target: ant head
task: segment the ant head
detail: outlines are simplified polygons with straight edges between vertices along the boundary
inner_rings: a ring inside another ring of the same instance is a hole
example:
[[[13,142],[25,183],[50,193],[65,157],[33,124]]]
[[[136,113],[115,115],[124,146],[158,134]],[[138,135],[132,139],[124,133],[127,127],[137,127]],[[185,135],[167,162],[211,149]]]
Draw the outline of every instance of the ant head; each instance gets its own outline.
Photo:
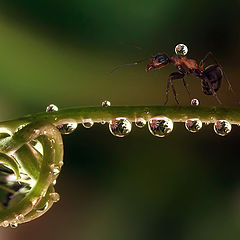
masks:
[[[147,72],[155,68],[160,68],[168,64],[170,61],[168,57],[165,53],[161,53],[163,54],[158,54],[152,58],[150,62],[147,66],[145,70],[147,71],[145,72]]]

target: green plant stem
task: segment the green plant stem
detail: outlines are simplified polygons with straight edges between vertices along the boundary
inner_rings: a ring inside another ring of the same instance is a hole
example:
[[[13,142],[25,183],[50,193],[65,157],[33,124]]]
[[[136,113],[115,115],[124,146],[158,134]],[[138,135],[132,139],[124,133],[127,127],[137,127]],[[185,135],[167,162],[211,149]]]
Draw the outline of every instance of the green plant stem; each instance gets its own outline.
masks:
[[[199,118],[202,122],[209,123],[213,123],[217,120],[224,119],[228,121],[232,124],[240,124],[240,108],[209,107],[190,106],[113,106],[109,107],[81,107],[65,109],[60,110],[56,112],[47,113],[45,112],[28,115],[24,117],[14,120],[7,121],[0,123],[0,127],[6,127],[10,130],[14,131],[19,125],[37,121],[42,121],[54,124],[55,125],[65,123],[71,120],[82,123],[84,119],[91,118],[95,122],[109,121],[117,117],[124,117],[128,118],[132,123],[138,117],[142,117],[148,120],[152,117],[157,116],[165,116],[169,118],[175,122],[183,122],[187,119],[192,118]]]

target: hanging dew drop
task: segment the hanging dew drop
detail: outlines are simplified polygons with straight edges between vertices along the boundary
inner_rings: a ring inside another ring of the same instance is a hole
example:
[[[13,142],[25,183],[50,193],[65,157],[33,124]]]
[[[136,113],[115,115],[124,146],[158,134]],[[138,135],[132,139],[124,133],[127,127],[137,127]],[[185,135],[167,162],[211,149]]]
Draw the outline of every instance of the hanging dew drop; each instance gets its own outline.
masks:
[[[122,117],[119,117],[114,119],[109,122],[109,129],[111,133],[115,136],[119,137],[123,137],[126,136],[131,132],[132,126],[131,122],[126,118]]]
[[[55,192],[56,193],[50,193],[49,195],[50,199],[54,202],[58,202],[60,199],[60,195],[59,194]]]
[[[23,221],[24,219],[24,215],[22,214],[18,214],[20,215],[16,216],[16,220],[19,222]]]
[[[155,136],[160,137],[164,137],[172,132],[173,128],[173,124],[172,120],[166,117],[157,116],[152,118],[148,121],[148,126],[150,133],[154,135]]]
[[[143,118],[136,118],[135,121],[135,125],[139,128],[143,128],[146,124],[146,120]]]
[[[178,55],[186,55],[188,53],[188,49],[186,45],[184,44],[177,44],[175,48],[175,53]]]
[[[55,105],[53,104],[51,104],[47,106],[46,111],[47,112],[53,112],[58,111],[58,107]]]
[[[94,122],[93,123],[92,119],[83,119],[82,124],[85,128],[91,128],[93,126]]]
[[[17,228],[18,227],[18,223],[14,221],[10,223],[10,227],[13,228]]]
[[[75,131],[78,125],[77,122],[73,121],[63,124],[58,125],[57,127],[61,134],[66,134],[64,135],[70,134]]]
[[[217,120],[214,124],[214,129],[215,133],[216,133],[221,136],[225,136],[231,132],[231,128],[232,128],[230,123],[228,121],[224,120]]]
[[[1,226],[6,228],[7,227],[9,226],[9,222],[6,220],[2,222]]]
[[[111,106],[111,102],[107,100],[103,101],[102,101],[101,105],[103,106],[101,107],[110,107]]]
[[[185,121],[185,126],[187,130],[193,133],[198,132],[202,127],[202,123],[199,119],[195,118],[193,119],[189,119]]]
[[[198,99],[192,99],[191,101],[191,105],[194,106],[198,106],[200,103]]]

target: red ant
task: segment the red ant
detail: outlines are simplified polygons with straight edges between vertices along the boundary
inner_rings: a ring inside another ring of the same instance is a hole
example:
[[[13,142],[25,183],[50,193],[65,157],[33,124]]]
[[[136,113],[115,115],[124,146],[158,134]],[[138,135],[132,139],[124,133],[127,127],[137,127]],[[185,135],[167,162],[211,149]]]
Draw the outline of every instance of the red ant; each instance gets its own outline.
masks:
[[[233,92],[231,85],[225,74],[221,65],[217,61],[212,52],[208,52],[204,58],[200,61],[199,66],[194,59],[189,59],[183,55],[175,55],[170,58],[164,53],[158,54],[151,58],[150,62],[147,66],[145,70],[148,72],[153,69],[161,68],[169,64],[173,64],[178,70],[178,72],[174,72],[170,74],[167,83],[166,91],[166,95],[165,106],[168,101],[168,96],[170,84],[177,104],[179,104],[176,93],[173,83],[173,80],[182,79],[184,85],[190,97],[190,93],[187,87],[187,85],[184,79],[185,75],[192,74],[197,77],[201,79],[201,85],[203,93],[207,95],[211,95],[215,96],[219,104],[222,104],[216,93],[221,86],[222,78],[223,76],[226,81],[230,90]],[[215,62],[215,65],[210,65],[205,68],[204,69],[204,65],[208,57],[212,57]],[[126,66],[135,65],[140,63],[146,59],[130,64],[125,64],[113,69],[111,72],[117,69]]]

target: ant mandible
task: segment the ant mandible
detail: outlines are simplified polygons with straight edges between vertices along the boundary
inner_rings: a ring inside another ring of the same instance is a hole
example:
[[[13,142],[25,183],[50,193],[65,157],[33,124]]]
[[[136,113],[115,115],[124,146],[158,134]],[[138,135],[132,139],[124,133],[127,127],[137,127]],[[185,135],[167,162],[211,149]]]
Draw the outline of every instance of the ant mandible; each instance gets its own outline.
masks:
[[[167,104],[170,84],[174,95],[175,101],[179,104],[177,97],[176,91],[173,84],[173,80],[182,79],[184,86],[187,90],[189,97],[190,95],[186,82],[184,78],[186,75],[192,74],[201,80],[201,85],[203,93],[207,95],[211,95],[215,96],[219,104],[222,104],[216,93],[220,87],[222,80],[222,76],[226,80],[229,90],[233,91],[230,83],[225,74],[221,65],[217,61],[212,52],[208,52],[204,58],[200,62],[198,66],[197,62],[193,59],[189,59],[186,57],[184,52],[175,55],[170,58],[164,53],[158,54],[151,58],[150,62],[147,66],[145,70],[148,72],[153,69],[158,69],[163,67],[169,64],[173,64],[178,70],[178,72],[174,72],[170,74],[167,83],[166,92],[166,96],[165,105]],[[204,64],[209,57],[212,57],[215,63],[214,65],[210,65],[204,68]],[[112,70],[113,71],[119,68],[130,65],[135,65],[141,63],[143,60],[130,64],[122,65]],[[175,51],[179,45],[180,45],[180,49],[181,48],[186,46],[182,44],[177,44]]]

